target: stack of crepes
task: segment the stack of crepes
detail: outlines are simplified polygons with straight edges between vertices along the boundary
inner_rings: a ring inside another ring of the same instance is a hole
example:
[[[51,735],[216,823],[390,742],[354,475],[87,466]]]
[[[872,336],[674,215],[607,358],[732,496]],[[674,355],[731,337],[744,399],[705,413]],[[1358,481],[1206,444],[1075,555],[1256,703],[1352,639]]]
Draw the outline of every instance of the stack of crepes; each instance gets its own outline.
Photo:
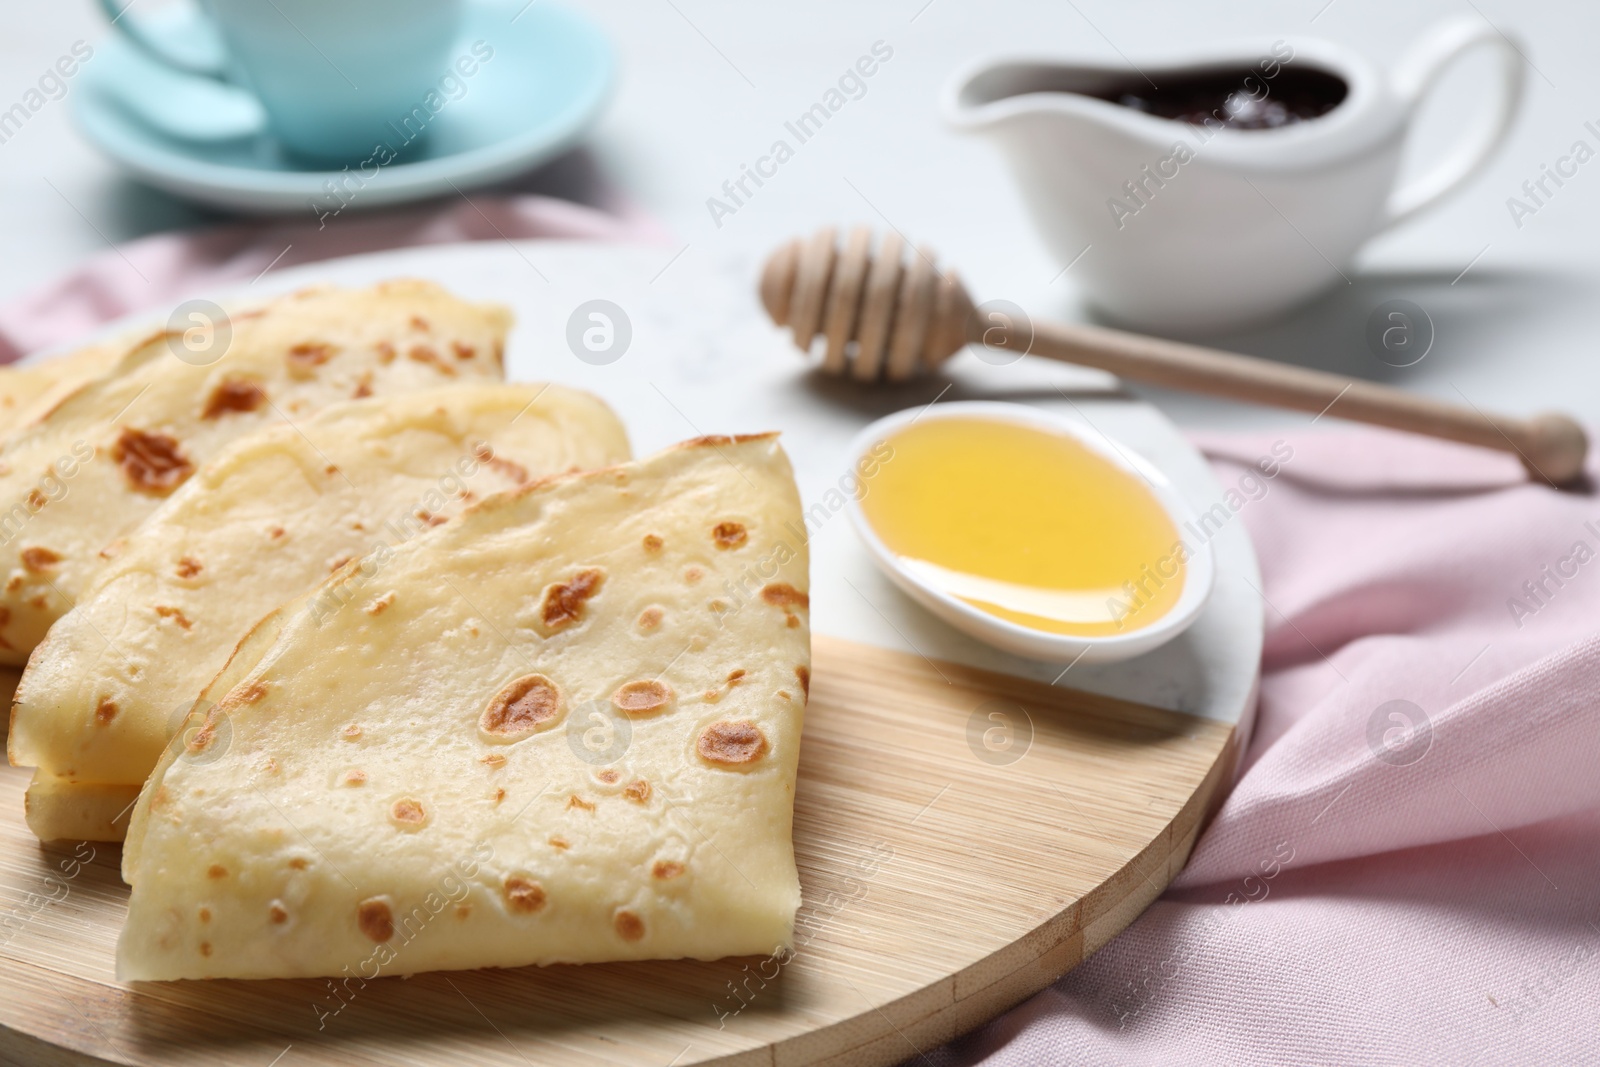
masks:
[[[549,963],[767,953],[790,943],[799,890],[791,843],[792,799],[809,670],[808,561],[778,537],[801,513],[789,463],[772,435],[694,440],[632,463],[623,425],[599,398],[557,385],[502,382],[507,311],[463,302],[427,282],[397,281],[358,291],[310,290],[230,315],[231,341],[197,357],[165,335],[101,345],[0,377],[0,404],[14,419],[0,447],[0,662],[21,668],[7,747],[12,764],[37,768],[27,792],[27,823],[41,839],[125,840],[122,872],[134,889],[117,956],[122,978],[288,977]],[[745,604],[726,597],[754,572],[767,584]]]

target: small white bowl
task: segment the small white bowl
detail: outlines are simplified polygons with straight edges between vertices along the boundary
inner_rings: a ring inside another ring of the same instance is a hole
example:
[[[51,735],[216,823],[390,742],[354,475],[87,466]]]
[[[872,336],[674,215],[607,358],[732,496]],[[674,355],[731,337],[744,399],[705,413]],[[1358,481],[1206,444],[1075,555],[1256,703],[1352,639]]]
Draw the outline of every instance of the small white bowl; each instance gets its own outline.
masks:
[[[979,418],[1025,425],[1069,437],[1133,477],[1143,480],[1165,509],[1189,551],[1183,589],[1176,604],[1156,620],[1124,633],[1100,636],[1058,634],[1031,628],[986,612],[926,582],[907,567],[880,539],[854,495],[847,499],[853,525],[880,568],[902,591],[941,619],[975,639],[1024,657],[1054,662],[1113,662],[1128,659],[1159,647],[1182,633],[1200,614],[1214,585],[1215,565],[1209,542],[1194,543],[1195,515],[1164,474],[1128,448],[1049,413],[1019,404],[977,401],[948,403],[929,408],[905,410],[875,421],[860,432],[852,442],[849,455],[853,466],[875,446],[914,421]]]

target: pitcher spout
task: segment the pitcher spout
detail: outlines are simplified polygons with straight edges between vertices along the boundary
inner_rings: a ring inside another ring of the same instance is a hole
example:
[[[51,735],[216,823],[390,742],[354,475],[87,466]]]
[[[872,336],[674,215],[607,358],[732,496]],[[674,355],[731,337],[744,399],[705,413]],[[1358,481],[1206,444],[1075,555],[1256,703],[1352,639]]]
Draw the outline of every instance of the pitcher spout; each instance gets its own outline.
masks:
[[[970,65],[947,82],[941,107],[948,125],[963,132],[991,134],[1028,128],[1051,127],[1059,135],[1120,125],[1119,107],[1099,95],[1116,73],[1102,68],[1038,58],[1020,57],[984,60]]]

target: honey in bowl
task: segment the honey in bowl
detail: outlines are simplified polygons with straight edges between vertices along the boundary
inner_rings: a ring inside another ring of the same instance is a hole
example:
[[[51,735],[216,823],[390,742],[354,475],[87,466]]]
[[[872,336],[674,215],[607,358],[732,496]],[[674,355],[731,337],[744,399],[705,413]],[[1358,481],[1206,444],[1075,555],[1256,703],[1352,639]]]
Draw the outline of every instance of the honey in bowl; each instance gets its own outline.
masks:
[[[1184,587],[1186,552],[1167,509],[1140,477],[1066,434],[1014,421],[962,416],[911,422],[889,435],[890,458],[879,466],[859,504],[866,520],[883,545],[922,582],[998,618],[1048,633],[1081,636],[1122,635],[1158,620],[1176,605]]]

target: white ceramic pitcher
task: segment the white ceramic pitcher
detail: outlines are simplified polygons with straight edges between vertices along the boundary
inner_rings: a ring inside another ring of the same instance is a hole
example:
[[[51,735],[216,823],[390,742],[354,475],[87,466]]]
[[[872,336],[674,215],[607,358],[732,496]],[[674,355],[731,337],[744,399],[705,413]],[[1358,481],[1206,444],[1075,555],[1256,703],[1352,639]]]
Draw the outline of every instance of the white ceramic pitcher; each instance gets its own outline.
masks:
[[[1354,255],[1366,240],[1436,204],[1476,173],[1502,142],[1520,103],[1526,65],[1517,47],[1480,18],[1465,18],[1436,25],[1388,76],[1334,43],[1312,39],[1265,40],[1137,62],[1149,80],[1225,70],[1252,73],[1240,86],[1244,94],[1270,96],[1273,80],[1285,66],[1302,66],[1336,75],[1347,87],[1345,98],[1323,116],[1269,130],[1190,125],[1086,94],[1113,81],[1128,82],[1128,67],[1023,57],[989,58],[959,71],[944,90],[944,116],[956,129],[992,135],[1006,153],[1040,232],[1064,266],[1082,256],[1072,275],[1098,309],[1129,325],[1158,332],[1213,332],[1268,318],[1347,278]],[[1418,103],[1452,61],[1480,46],[1496,54],[1494,101],[1445,156],[1400,188],[1395,188],[1402,147]]]

